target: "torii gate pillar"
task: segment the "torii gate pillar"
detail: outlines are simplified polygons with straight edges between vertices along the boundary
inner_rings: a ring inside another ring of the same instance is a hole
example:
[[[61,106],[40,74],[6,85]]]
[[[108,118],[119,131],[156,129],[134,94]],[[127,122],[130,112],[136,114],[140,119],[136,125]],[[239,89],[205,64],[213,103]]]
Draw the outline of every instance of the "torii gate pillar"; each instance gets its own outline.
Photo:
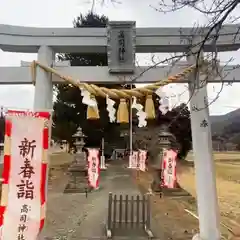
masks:
[[[37,66],[36,73],[35,91],[34,94],[34,110],[37,111],[48,111],[52,112],[53,108],[53,89],[52,78],[52,74],[38,67]],[[47,46],[41,46],[38,51],[38,61],[42,63],[47,66],[52,67],[53,61],[55,57],[55,54],[53,50]],[[50,147],[52,128],[52,120],[50,121],[49,132],[49,145]],[[46,195],[47,197],[48,175],[49,175],[47,172],[46,191]]]
[[[52,79],[52,74],[47,72],[42,69],[38,67],[36,71],[35,93],[34,96],[34,110],[39,111],[43,110],[47,110],[52,111],[53,105],[53,90]],[[38,61],[42,63],[47,66],[51,67],[54,59],[54,53],[52,49],[47,46],[41,46],[38,51]]]
[[[189,90],[190,94],[191,127],[192,133],[192,139],[194,158],[195,172],[196,186],[198,210],[199,222],[200,235],[192,238],[198,240],[220,240],[220,231],[218,199],[217,197],[215,169],[213,158],[211,128],[211,124],[209,114],[207,90],[207,81],[201,82],[199,78],[198,74],[193,74],[190,78]],[[190,64],[196,64],[196,56],[191,55],[187,58]]]

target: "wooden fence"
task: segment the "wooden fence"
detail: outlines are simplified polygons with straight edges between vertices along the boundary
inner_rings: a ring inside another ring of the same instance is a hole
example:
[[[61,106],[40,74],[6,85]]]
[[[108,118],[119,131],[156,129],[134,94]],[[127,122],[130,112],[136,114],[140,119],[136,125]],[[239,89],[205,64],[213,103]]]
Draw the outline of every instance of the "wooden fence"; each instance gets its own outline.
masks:
[[[133,196],[125,195],[126,196],[121,195],[117,196],[116,194],[109,193],[108,206],[107,230],[107,238],[111,238],[115,229],[143,229],[151,239],[153,235],[150,229],[150,199],[149,195],[142,195],[144,196],[137,195]]]

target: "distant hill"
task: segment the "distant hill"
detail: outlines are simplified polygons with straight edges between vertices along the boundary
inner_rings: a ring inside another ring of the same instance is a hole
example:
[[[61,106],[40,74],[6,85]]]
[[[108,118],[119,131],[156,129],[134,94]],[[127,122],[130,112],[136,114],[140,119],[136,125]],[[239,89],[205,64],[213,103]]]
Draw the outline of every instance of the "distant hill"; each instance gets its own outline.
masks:
[[[240,123],[240,109],[237,109],[237,110],[230,112],[224,115],[214,116],[215,115],[211,116],[210,117],[212,124],[212,133],[213,135],[217,134],[218,135],[224,133],[224,129],[233,123]]]
[[[238,109],[224,115],[214,116],[215,115],[211,116],[210,117],[212,124],[212,130],[213,140],[220,139],[221,139],[222,142],[235,144],[240,146],[240,109]]]
[[[212,131],[213,135],[215,134],[219,135],[224,134],[224,133],[230,125],[235,124],[239,124],[240,122],[240,109],[238,109],[223,115],[222,115],[214,116],[216,115],[210,116],[210,118],[212,125]],[[240,131],[240,128],[239,129]]]

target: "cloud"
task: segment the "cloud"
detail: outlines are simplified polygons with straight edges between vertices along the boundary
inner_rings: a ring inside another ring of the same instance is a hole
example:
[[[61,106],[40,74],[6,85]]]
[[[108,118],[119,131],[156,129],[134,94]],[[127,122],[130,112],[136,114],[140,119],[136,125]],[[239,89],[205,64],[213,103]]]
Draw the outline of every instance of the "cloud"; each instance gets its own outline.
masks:
[[[15,85],[13,86],[0,86],[1,90],[0,91],[0,106],[3,106],[7,108],[16,109],[21,109],[25,108],[28,109],[32,109],[33,107],[34,91],[34,87],[32,86],[19,85]]]

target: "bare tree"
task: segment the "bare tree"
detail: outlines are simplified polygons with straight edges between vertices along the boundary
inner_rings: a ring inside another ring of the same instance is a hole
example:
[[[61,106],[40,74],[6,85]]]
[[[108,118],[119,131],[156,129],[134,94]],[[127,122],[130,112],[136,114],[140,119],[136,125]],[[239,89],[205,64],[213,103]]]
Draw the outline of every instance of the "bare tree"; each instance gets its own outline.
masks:
[[[198,44],[200,45],[199,52],[202,51],[206,42],[212,41],[213,51],[213,58],[217,56],[217,50],[216,43],[219,37],[219,33],[221,30],[224,24],[234,23],[240,18],[240,14],[235,11],[240,3],[240,0],[160,0],[156,5],[152,5],[150,0],[149,2],[149,6],[157,11],[164,13],[175,12],[179,11],[185,8],[193,9],[198,12],[205,16],[207,20],[208,18],[207,24],[201,27],[207,27],[207,32],[201,33],[205,36]],[[121,1],[113,0],[100,0],[101,5],[108,4],[116,4],[121,3]],[[196,35],[200,30],[199,26],[193,26],[193,30],[192,35]],[[94,8],[95,3],[96,5],[96,0],[92,0],[92,11]],[[237,39],[240,30],[238,28],[235,34]]]
[[[186,34],[179,32],[180,35],[183,39],[188,41],[189,47],[185,53],[175,55],[165,59],[157,60],[153,54],[152,57],[152,65],[141,72],[140,76],[146,72],[159,65],[168,63],[174,66],[179,61],[186,57],[189,54],[195,54],[197,57],[197,65],[195,73],[197,75],[199,71],[198,65],[202,59],[202,53],[206,45],[212,45],[210,54],[204,54],[204,57],[208,59],[210,64],[205,71],[205,75],[207,79],[214,71],[214,77],[218,76],[222,79],[222,83],[220,89],[216,94],[216,96],[205,106],[208,107],[218,99],[225,85],[223,80],[225,76],[222,76],[221,69],[219,68],[218,51],[217,42],[221,34],[224,29],[224,25],[236,23],[240,16],[237,10],[240,4],[240,0],[159,0],[157,4],[151,4],[151,1],[148,2],[150,7],[159,12],[166,14],[172,12],[176,12],[188,8],[196,11],[203,15],[207,20],[206,24],[202,25],[197,24],[192,27],[191,33],[188,39],[184,39]],[[94,9],[94,5],[100,1],[101,4],[115,4],[121,3],[121,0],[98,0],[92,0],[92,12]],[[239,26],[234,34],[235,36],[233,40],[239,40],[240,36],[240,31]],[[181,114],[181,111],[178,116],[173,118],[169,125],[176,121]],[[193,41],[197,35],[201,35],[201,38],[193,42]],[[134,79],[130,79],[134,82],[139,76],[134,76]],[[190,96],[187,102],[187,104],[191,101],[192,96]],[[233,60],[230,58],[226,65]],[[199,111],[203,109],[195,109],[195,111]],[[192,87],[196,89],[196,86]]]
[[[205,16],[208,21],[206,25],[201,27],[207,27],[207,32],[203,33],[204,37],[200,43],[199,42],[200,46],[199,51],[203,50],[205,43],[212,40],[213,51],[213,55],[214,53],[217,58],[217,48],[216,43],[219,37],[219,34],[224,24],[235,23],[240,17],[239,13],[237,14],[235,10],[237,9],[240,2],[239,0],[180,0],[160,0],[157,6],[149,5],[157,11],[165,13],[174,12],[181,10],[185,8],[193,9],[199,12]],[[198,33],[199,29],[198,26],[193,26],[194,32]],[[235,38],[237,38],[240,30],[239,31],[239,27],[235,33]]]

